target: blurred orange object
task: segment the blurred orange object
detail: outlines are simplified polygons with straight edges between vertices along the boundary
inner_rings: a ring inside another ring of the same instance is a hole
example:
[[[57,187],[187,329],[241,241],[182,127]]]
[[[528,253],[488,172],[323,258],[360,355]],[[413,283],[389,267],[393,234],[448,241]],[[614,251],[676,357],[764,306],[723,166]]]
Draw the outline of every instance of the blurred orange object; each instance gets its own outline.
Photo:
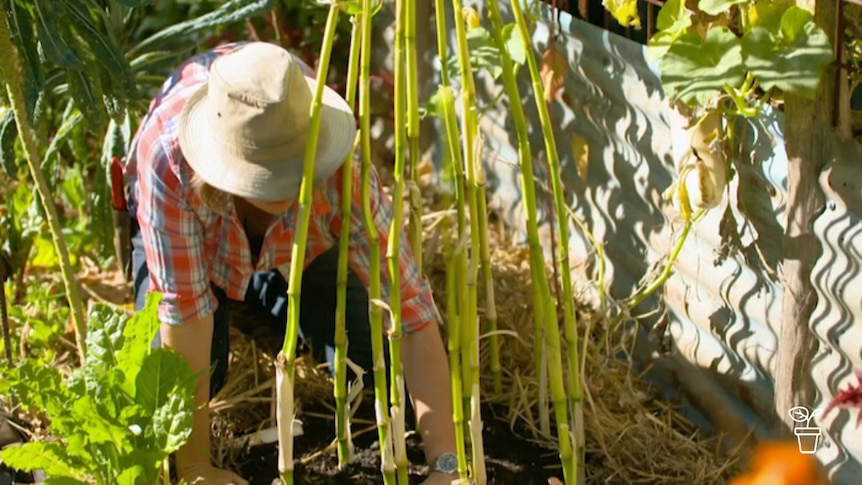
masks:
[[[750,471],[731,480],[727,485],[828,485],[829,482],[821,470],[819,463],[813,456],[801,454],[797,442],[786,442],[768,442],[759,444],[754,451]]]

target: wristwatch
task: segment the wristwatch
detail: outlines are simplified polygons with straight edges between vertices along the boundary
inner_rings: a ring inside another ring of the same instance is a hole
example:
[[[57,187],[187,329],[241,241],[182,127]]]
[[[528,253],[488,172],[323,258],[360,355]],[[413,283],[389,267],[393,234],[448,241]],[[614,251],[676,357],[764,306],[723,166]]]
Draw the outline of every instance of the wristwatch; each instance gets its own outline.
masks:
[[[433,471],[439,472],[445,474],[455,474],[458,470],[458,458],[454,453],[448,452],[444,452],[435,459],[431,466]]]

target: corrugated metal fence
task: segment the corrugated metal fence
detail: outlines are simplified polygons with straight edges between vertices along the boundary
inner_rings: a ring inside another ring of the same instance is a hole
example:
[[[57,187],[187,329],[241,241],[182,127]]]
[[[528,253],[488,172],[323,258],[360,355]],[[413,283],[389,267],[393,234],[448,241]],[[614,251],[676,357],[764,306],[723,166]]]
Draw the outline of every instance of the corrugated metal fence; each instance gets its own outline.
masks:
[[[761,119],[748,121],[742,156],[751,158],[753,163],[743,163],[730,188],[731,199],[697,223],[676,264],[674,276],[667,282],[662,305],[655,297],[643,307],[666,309],[646,321],[667,324],[667,333],[651,332],[645,340],[655,352],[644,353],[661,370],[656,377],[671,394],[676,383],[693,416],[710,429],[723,413],[732,415],[730,422],[743,423],[742,432],[755,427],[759,436],[768,438],[775,419],[772,401],[777,328],[781,318],[782,287],[780,281],[787,162],[783,145],[781,113],[765,112]],[[567,202],[606,247],[608,293],[617,299],[631,295],[669,252],[681,225],[661,195],[675,179],[672,118],[655,69],[646,62],[644,46],[562,14],[556,45],[570,61],[562,98],[550,106],[562,163]],[[815,226],[825,251],[812,276],[820,301],[811,323],[822,344],[813,369],[820,395],[828,398],[853,378],[852,367],[862,368],[862,227],[857,214],[832,202]],[[493,103],[502,87],[488,79],[477,83],[479,103],[488,105],[480,122],[485,138],[490,203],[513,228],[524,228],[513,130],[506,106]],[[835,484],[862,483],[862,431],[855,428],[855,415],[842,410],[812,424],[823,427],[825,439],[816,455],[829,467]],[[594,253],[587,239],[572,225],[572,256],[581,278],[578,289],[587,295],[596,294],[592,284]],[[519,74],[523,104],[532,122],[531,141],[540,168],[544,165],[543,144],[525,68]],[[577,135],[590,147],[584,178],[579,177],[571,146]],[[535,48],[540,52],[548,45],[548,25],[539,24],[534,35]],[[722,396],[697,395],[704,383],[714,383]],[[688,361],[698,367],[696,379],[680,366]],[[706,401],[722,403],[720,413],[702,408]],[[543,224],[544,240],[549,241],[550,227]],[[540,210],[540,221],[548,221],[547,212]],[[823,403],[798,403],[813,408]]]

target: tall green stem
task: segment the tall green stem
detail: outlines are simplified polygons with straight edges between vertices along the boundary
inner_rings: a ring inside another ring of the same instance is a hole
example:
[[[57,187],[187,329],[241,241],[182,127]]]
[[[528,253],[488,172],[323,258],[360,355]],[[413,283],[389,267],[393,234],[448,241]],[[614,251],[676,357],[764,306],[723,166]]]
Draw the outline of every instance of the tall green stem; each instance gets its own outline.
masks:
[[[418,76],[416,44],[416,0],[405,0],[406,19],[405,38],[407,82],[407,136],[410,153],[410,180],[412,184],[412,189],[409,193],[410,207],[410,232],[409,239],[413,255],[418,269],[418,273],[422,274],[423,263],[422,224],[422,216],[423,210],[421,194],[419,188],[419,142],[420,130]]]
[[[0,20],[0,70],[4,75],[8,98],[15,117],[18,133],[25,150],[25,155],[31,175],[35,183],[40,202],[46,215],[53,245],[59,260],[61,275],[65,288],[75,334],[79,357],[82,365],[86,355],[86,326],[82,302],[78,289],[76,279],[62,231],[60,219],[46,180],[41,168],[37,136],[29,118],[24,99],[23,86],[24,78],[17,50],[12,41],[8,25],[5,20]],[[5,9],[5,0],[0,5]]]
[[[582,404],[582,392],[579,368],[577,323],[575,318],[574,297],[572,287],[571,267],[569,255],[569,228],[560,170],[560,162],[554,135],[554,131],[544,93],[544,88],[535,57],[532,53],[532,49],[528,49],[527,61],[530,72],[535,103],[538,111],[550,169],[550,176],[559,236],[558,247],[558,257],[562,282],[563,313],[564,319],[563,325],[567,351],[569,404],[573,419],[582,414],[578,409]],[[516,10],[515,16],[521,38],[525,46],[532,46],[528,25],[521,12]],[[582,468],[584,457],[584,450],[579,446],[577,459],[574,463],[577,471]],[[581,434],[583,423],[575,422],[576,434]],[[580,476],[578,482],[583,482],[584,478]]]
[[[315,160],[320,128],[320,118],[322,101],[330,58],[331,50],[340,7],[334,3],[330,9],[324,34],[316,85],[310,113],[309,133],[303,168],[303,176],[298,199],[298,214],[294,240],[289,278],[288,295],[288,319],[283,346],[276,360],[277,396],[277,421],[279,440],[279,473],[284,484],[293,485],[293,443],[292,424],[294,417],[293,390],[295,385],[295,362],[300,310],[301,282],[304,265],[308,230],[311,212]]]
[[[408,88],[405,72],[406,68],[406,56],[404,48],[408,9],[404,0],[396,0],[395,55],[394,69],[395,73],[394,100],[394,133],[395,137],[394,150],[395,159],[394,168],[394,188],[392,217],[388,235],[387,256],[390,278],[390,300],[389,304],[392,326],[389,333],[390,371],[390,390],[394,454],[398,485],[408,485],[408,462],[406,454],[404,384],[401,349],[402,317],[400,287],[400,237],[402,228],[403,212],[406,131],[406,99]]]
[[[370,203],[370,187],[372,167],[370,129],[370,79],[372,8],[371,0],[362,0],[362,20],[360,74],[360,98],[361,168],[363,210],[370,255],[369,262],[369,300],[373,301],[381,299],[381,264],[379,236],[374,223],[374,216]],[[381,469],[385,485],[396,485],[395,465],[393,458],[390,424],[383,342],[383,309],[377,304],[370,304],[369,315],[371,337],[376,416],[381,455]],[[394,287],[391,293],[395,293],[399,290]]]
[[[454,104],[454,96],[449,86],[441,86],[439,92],[446,131],[445,142],[448,149],[448,157],[452,172],[457,218],[455,243],[458,247],[449,249],[447,269],[447,285],[451,284],[448,311],[449,320],[448,337],[448,345],[453,393],[453,420],[458,448],[459,474],[462,484],[466,485],[467,473],[467,462],[465,446],[464,421],[464,389],[471,384],[464,376],[462,368],[470,362],[464,359],[464,333],[461,327],[465,325],[465,310],[468,297],[466,274],[468,265],[463,237],[467,227],[464,189],[465,185],[460,152],[457,145],[458,136],[457,121]]]
[[[335,383],[334,394],[336,405],[336,433],[339,467],[345,467],[351,460],[352,450],[349,423],[349,410],[347,400],[346,365],[348,341],[346,333],[346,296],[348,277],[348,262],[351,226],[353,171],[353,150],[344,161],[342,172],[341,230],[340,234],[337,279],[336,316],[334,338],[335,349],[334,364]],[[359,73],[358,73],[361,38],[360,33],[361,25],[358,14],[352,18],[352,30],[346,90],[346,101],[352,108],[355,104],[356,89]]]
[[[462,371],[465,381],[465,398],[469,398],[471,413],[470,425],[473,462],[473,482],[480,485],[485,483],[484,453],[482,443],[482,426],[480,409],[479,378],[479,324],[477,304],[478,296],[478,270],[480,259],[480,249],[479,204],[477,200],[476,165],[482,162],[477,160],[478,125],[475,103],[475,88],[469,50],[466,37],[466,28],[462,12],[461,0],[452,0],[456,37],[458,45],[457,49],[461,79],[463,172],[466,172],[466,201],[470,212],[469,223],[470,257],[466,275],[468,294],[462,313]]]
[[[569,383],[568,396],[565,388],[560,350],[560,337],[556,317],[556,310],[551,298],[547,298],[546,331],[545,337],[549,352],[548,365],[551,390],[554,406],[561,460],[566,483],[583,483],[584,478],[578,474],[579,464],[583,462],[583,449],[579,449],[579,456],[573,460],[572,453],[573,436],[570,431],[568,415],[570,406],[574,416],[580,415],[576,410],[580,405],[581,397],[580,382],[578,368],[577,328],[574,316],[574,306],[568,250],[568,227],[560,171],[560,165],[549,114],[544,99],[544,92],[535,56],[532,51],[532,41],[529,28],[520,7],[518,0],[512,0],[511,5],[521,39],[527,51],[527,61],[530,71],[535,102],[538,110],[551,172],[551,179],[560,236],[559,247],[563,291],[564,329],[567,343],[569,370]],[[539,284],[546,285],[547,281],[543,279]]]

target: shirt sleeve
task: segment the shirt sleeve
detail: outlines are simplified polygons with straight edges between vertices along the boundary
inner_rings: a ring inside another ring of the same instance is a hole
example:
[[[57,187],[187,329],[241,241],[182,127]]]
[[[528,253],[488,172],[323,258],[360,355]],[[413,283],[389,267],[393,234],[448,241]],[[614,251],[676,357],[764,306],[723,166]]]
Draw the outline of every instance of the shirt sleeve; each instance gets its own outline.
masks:
[[[400,231],[399,271],[402,308],[402,328],[404,332],[416,332],[437,321],[437,311],[428,282],[419,272],[410,247],[406,230],[402,227]],[[361,186],[361,175],[360,164],[355,162],[353,172],[351,224],[350,261],[352,269],[363,282],[368,286],[370,279],[370,260],[371,250],[367,237]],[[389,230],[392,214],[391,201],[383,191],[381,182],[377,171],[373,169],[370,175],[369,202],[374,224],[379,236],[379,246],[381,265],[381,296],[383,301],[390,302],[391,282],[386,255]],[[389,325],[389,313],[384,311],[384,317]]]
[[[162,292],[163,297],[157,311],[161,322],[169,324],[180,324],[187,321],[203,318],[214,313],[217,307],[217,301],[210,287],[206,262],[204,256],[204,239],[201,226],[191,207],[183,198],[184,190],[171,167],[169,151],[158,135],[148,135],[158,130],[149,130],[142,133],[143,138],[137,147],[139,195],[137,217],[145,249],[146,261],[151,283],[150,290]]]

